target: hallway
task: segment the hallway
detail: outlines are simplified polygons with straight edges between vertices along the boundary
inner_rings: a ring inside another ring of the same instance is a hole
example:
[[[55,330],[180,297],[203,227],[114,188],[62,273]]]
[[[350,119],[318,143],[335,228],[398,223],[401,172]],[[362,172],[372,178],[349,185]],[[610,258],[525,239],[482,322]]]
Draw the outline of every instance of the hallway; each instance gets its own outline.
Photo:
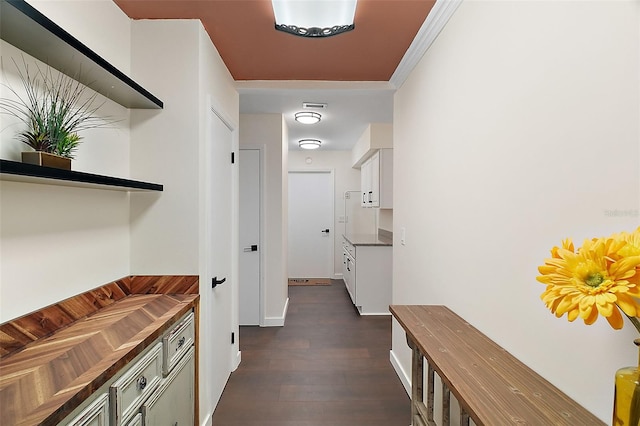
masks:
[[[285,326],[272,328],[240,327],[241,365],[231,376],[213,416],[213,426],[405,426],[410,424],[410,401],[389,360],[389,351],[391,347],[391,317],[361,317],[352,305],[342,280],[332,280],[331,286],[289,286],[289,307]]]

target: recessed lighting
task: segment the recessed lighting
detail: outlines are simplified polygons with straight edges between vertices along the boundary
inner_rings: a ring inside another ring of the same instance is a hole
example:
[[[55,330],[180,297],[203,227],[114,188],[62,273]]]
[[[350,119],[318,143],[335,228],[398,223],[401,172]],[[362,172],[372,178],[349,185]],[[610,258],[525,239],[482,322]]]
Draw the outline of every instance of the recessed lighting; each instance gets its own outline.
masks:
[[[321,142],[320,140],[312,139],[303,139],[299,141],[299,147],[303,149],[316,149],[320,147],[321,146]]]
[[[304,111],[302,112],[297,112],[294,116],[296,121],[297,121],[304,124],[313,124],[318,123],[321,119],[321,114],[320,114],[316,112],[308,111]]]

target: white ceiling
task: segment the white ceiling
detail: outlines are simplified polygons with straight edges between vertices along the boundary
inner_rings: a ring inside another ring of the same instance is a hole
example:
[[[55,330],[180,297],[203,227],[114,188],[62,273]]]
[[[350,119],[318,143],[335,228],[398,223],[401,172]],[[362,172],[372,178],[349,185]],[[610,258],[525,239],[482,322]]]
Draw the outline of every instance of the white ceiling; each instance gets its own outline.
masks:
[[[369,123],[378,122],[391,123],[393,119],[393,96],[395,89],[386,82],[236,82],[240,96],[240,114],[274,113],[283,114],[289,130],[289,150],[300,150],[297,144],[297,140],[309,138],[322,140],[321,150],[351,150]],[[322,114],[322,122],[312,125],[300,124],[294,120],[294,112],[304,111],[302,102],[327,103],[328,107],[324,110],[311,109]]]

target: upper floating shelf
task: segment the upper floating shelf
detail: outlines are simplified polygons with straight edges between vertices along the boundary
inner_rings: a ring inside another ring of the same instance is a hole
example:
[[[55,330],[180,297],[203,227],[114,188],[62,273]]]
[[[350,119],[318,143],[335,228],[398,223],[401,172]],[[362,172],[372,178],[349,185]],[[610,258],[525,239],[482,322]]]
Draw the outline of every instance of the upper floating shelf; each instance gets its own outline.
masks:
[[[163,109],[163,102],[119,70],[37,10],[23,0],[1,0],[0,9],[0,35],[1,39],[30,55],[78,81],[97,92],[127,108],[144,109]]]
[[[28,183],[49,184],[54,185],[102,189],[122,191],[163,191],[163,185],[159,184],[120,178],[67,170],[53,168],[5,160],[0,160],[0,180],[24,182]]]

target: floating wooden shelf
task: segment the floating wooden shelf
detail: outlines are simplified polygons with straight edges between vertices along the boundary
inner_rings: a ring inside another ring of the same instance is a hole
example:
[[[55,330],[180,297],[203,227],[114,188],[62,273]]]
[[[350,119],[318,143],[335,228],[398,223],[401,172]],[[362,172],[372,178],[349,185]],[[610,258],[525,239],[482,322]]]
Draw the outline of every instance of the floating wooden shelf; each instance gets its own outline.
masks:
[[[119,70],[37,10],[23,0],[0,0],[0,35],[1,39],[52,67],[69,76],[108,98],[128,108],[145,109],[163,109],[163,102]]]
[[[11,181],[79,187],[103,189],[121,191],[163,191],[163,185],[158,184],[106,176],[74,171],[46,167],[6,160],[0,160],[0,180]]]

